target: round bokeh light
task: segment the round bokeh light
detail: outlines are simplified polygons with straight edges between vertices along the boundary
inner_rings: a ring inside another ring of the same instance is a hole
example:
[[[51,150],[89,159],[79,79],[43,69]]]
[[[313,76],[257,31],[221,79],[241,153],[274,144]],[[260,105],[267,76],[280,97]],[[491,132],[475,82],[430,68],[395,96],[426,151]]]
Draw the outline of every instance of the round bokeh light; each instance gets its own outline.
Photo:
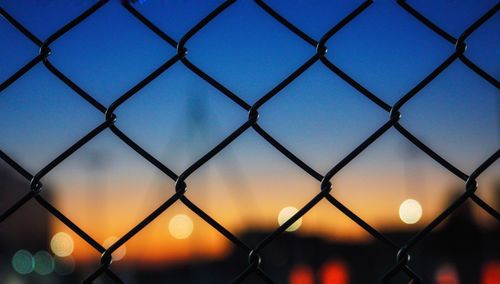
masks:
[[[14,255],[11,262],[13,269],[18,273],[23,275],[31,273],[34,269],[34,260],[32,254],[26,250],[18,250]]]
[[[422,216],[422,208],[419,202],[413,199],[408,199],[404,201],[400,204],[399,210],[399,214],[400,218],[404,223],[409,224],[414,224],[418,222],[421,218]]]
[[[294,207],[289,206],[282,209],[279,213],[278,218],[278,222],[280,226],[290,219],[290,218],[298,212],[298,209]],[[302,218],[300,218],[296,221],[286,229],[286,231],[291,232],[296,230],[301,226],[302,222]]]
[[[70,235],[64,232],[57,232],[52,238],[50,244],[52,252],[57,256],[62,257],[68,256],[72,254],[74,248],[74,244],[73,240]]]
[[[174,238],[179,239],[185,239],[189,237],[192,233],[193,231],[193,223],[190,217],[186,215],[182,214],[179,214],[172,217],[169,223],[169,227],[168,228],[170,233]]]
[[[37,274],[42,275],[47,275],[53,272],[54,268],[54,260],[52,256],[46,251],[40,251],[35,254],[33,258],[35,263],[34,270]]]
[[[59,275],[64,276],[69,275],[74,272],[75,267],[75,263],[74,259],[70,256],[66,256],[68,257],[54,257],[55,265],[54,271]]]

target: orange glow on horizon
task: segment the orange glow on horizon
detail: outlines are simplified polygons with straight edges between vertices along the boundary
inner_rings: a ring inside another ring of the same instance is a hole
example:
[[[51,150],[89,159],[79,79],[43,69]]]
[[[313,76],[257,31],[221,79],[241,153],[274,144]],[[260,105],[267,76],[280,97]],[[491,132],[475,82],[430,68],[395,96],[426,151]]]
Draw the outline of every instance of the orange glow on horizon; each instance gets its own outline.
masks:
[[[120,237],[124,235],[171,196],[175,191],[169,191],[168,184],[163,191],[144,189],[144,181],[134,180],[125,182],[112,182],[113,186],[119,188],[120,195],[113,194],[117,189],[88,188],[88,185],[77,183],[59,184],[57,188],[68,188],[72,190],[58,190],[54,202],[55,206],[101,245],[110,236]],[[212,259],[221,258],[230,251],[232,244],[223,236],[180,202],[176,202],[135,236],[126,243],[127,255],[121,262],[136,262],[159,263],[177,262],[197,258],[201,259],[206,258]],[[265,202],[249,203],[251,201],[238,199],[222,190],[234,190],[238,187],[218,179],[211,179],[211,188],[206,188],[204,184],[191,183],[187,196],[197,205],[231,232],[238,235],[249,230],[271,231],[278,227],[276,220],[277,214],[283,207],[292,206],[300,210],[316,193],[318,184],[314,181],[300,182],[289,179],[284,186],[282,181],[260,179],[257,184],[248,183],[247,188],[258,188],[263,183],[272,190],[265,191]],[[367,188],[366,180],[353,179],[347,184],[341,179],[337,179],[333,196],[371,225],[380,230],[388,228],[409,229],[399,220],[398,211],[401,196],[395,194],[388,198],[375,190],[380,186],[381,190],[397,190],[384,188],[377,184],[369,184],[374,191],[374,195],[370,196],[349,188]],[[326,200],[322,200],[301,218],[303,222],[300,228],[295,234],[299,236],[316,236],[348,242],[357,242],[371,240],[371,236]],[[61,231],[68,232],[74,241],[74,250],[72,255],[76,261],[87,261],[94,260],[100,256],[94,249],[55,218],[52,218],[51,235]],[[190,217],[193,223],[193,230],[187,239],[176,239],[169,233],[169,223],[173,216],[183,214]],[[416,228],[424,225],[442,209],[439,200],[433,199],[433,204],[426,203],[426,211]],[[375,199],[384,197],[383,205]]]

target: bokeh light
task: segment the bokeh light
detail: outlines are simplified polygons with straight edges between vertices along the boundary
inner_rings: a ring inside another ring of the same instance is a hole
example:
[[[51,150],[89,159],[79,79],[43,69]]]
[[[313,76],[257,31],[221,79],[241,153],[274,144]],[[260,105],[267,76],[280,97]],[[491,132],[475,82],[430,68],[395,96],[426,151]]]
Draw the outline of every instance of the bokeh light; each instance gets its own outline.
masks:
[[[289,206],[282,209],[279,213],[278,218],[278,222],[280,226],[290,219],[292,216],[298,212],[298,209],[294,207]],[[302,222],[302,218],[299,218],[299,219],[286,229],[286,231],[291,232],[296,230],[301,226]]]
[[[68,256],[72,253],[74,248],[74,244],[73,240],[70,235],[64,232],[57,232],[52,238],[50,244],[52,252],[57,256],[62,257]]]
[[[20,250],[16,252],[12,258],[12,262],[11,263],[13,268],[17,273],[22,274],[27,274],[31,273],[34,269],[34,261],[33,257],[31,253],[25,250]]]
[[[126,246],[124,245],[122,245],[112,253],[112,260],[114,261],[118,261],[124,258],[126,254]],[[119,240],[117,237],[113,236],[110,237],[109,237],[104,241],[103,245],[106,249],[113,245],[113,244]]]
[[[65,276],[70,274],[74,272],[75,267],[75,263],[74,259],[70,256],[66,256],[68,257],[55,257],[54,259],[55,265],[54,270],[58,275]]]
[[[422,208],[419,202],[413,199],[407,199],[401,203],[399,210],[399,214],[400,218],[404,223],[409,224],[414,224],[418,222],[422,216]]]
[[[321,278],[321,283],[330,284],[330,283],[341,284],[345,284],[349,283],[349,272],[347,267],[345,263],[340,261],[330,261],[323,265],[320,272]]]
[[[33,258],[34,260],[34,271],[39,274],[42,275],[47,275],[53,272],[54,268],[54,260],[52,256],[46,251],[40,251],[35,254]]]
[[[458,284],[460,283],[459,279],[458,272],[454,266],[450,264],[445,264],[438,268],[435,275],[435,284]]]
[[[289,282],[291,284],[312,284],[315,282],[314,279],[314,273],[310,267],[304,265],[300,265],[293,268],[292,269],[290,273]]]
[[[190,217],[186,215],[182,214],[178,214],[171,218],[170,222],[169,223],[169,231],[172,236],[177,239],[185,239],[189,237],[192,233],[193,231],[193,223]]]
[[[488,262],[484,264],[481,275],[481,283],[484,284],[498,284],[500,279],[500,260],[494,260]]]

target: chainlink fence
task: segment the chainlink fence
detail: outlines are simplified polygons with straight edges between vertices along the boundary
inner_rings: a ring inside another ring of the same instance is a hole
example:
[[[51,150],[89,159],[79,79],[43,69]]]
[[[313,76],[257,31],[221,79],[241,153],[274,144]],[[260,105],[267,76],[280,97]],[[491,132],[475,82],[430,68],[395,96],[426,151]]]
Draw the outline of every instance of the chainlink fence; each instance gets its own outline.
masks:
[[[0,14],[13,26],[39,48],[40,53],[0,85],[0,93],[35,66],[41,63],[53,74],[104,115],[102,122],[35,174],[30,173],[6,153],[0,150],[0,158],[30,182],[30,188],[22,198],[1,213],[0,223],[29,201],[34,200],[78,235],[102,255],[100,266],[82,282],[90,283],[104,274],[117,283],[124,282],[113,271],[111,254],[154,220],[174,203],[181,202],[240,249],[248,254],[248,266],[238,275],[234,275],[233,282],[240,283],[253,273],[269,284],[274,282],[261,267],[261,252],[291,225],[309,211],[321,200],[325,199],[392,251],[396,262],[387,264],[388,270],[380,272],[380,282],[386,283],[402,270],[415,283],[422,283],[419,275],[413,271],[409,262],[411,250],[463,203],[469,198],[496,219],[500,221],[500,214],[476,195],[477,186],[476,179],[500,157],[500,149],[495,152],[471,173],[464,173],[422,142],[398,122],[401,116],[400,109],[457,59],[478,75],[498,89],[500,85],[499,81],[480,68],[465,56],[467,38],[499,11],[498,3],[455,38],[428,19],[404,0],[396,2],[417,20],[455,47],[455,51],[404,95],[393,105],[388,104],[348,75],[327,58],[327,41],[358,17],[363,17],[363,11],[372,5],[372,1],[365,1],[324,34],[319,40],[312,38],[261,0],[255,0],[255,4],[298,37],[316,49],[310,58],[251,106],[242,99],[191,62],[187,53],[189,40],[210,22],[228,9],[236,0],[231,0],[223,3],[194,26],[177,42],[135,9],[134,3],[124,1],[122,7],[178,52],[107,107],[102,104],[76,84],[50,62],[51,45],[63,35],[84,21],[109,1],[100,1],[44,40],[40,40],[0,6]],[[133,150],[160,170],[175,182],[175,193],[155,210],[107,249],[102,246],[39,194],[43,189],[42,178],[81,147],[93,139],[105,129],[109,129]],[[278,151],[318,182],[318,193],[292,217],[253,247],[248,245],[229,231],[187,198],[185,194],[189,184],[188,177],[246,131],[254,130]],[[399,133],[434,160],[463,181],[463,193],[420,231],[400,246],[375,229],[340,202],[331,194],[332,186],[331,181],[338,172],[391,128],[395,128]],[[161,74],[179,61],[200,78],[207,82],[236,104],[248,112],[248,120],[183,172],[175,173],[131,139],[114,124],[119,118],[114,114],[115,110]],[[379,107],[387,112],[388,120],[327,172],[323,174],[316,171],[287,149],[259,126],[259,109],[314,64],[322,64]]]

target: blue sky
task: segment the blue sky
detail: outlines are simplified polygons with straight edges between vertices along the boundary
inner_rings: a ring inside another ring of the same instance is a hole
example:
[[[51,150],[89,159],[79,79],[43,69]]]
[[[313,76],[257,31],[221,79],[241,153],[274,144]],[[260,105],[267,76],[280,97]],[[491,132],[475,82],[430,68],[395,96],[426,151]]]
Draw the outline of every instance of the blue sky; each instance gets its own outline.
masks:
[[[248,119],[246,112],[178,62],[116,110],[118,127],[178,174]],[[259,124],[284,145],[323,174],[388,119],[388,114],[363,96],[318,62],[261,108]],[[455,48],[420,23],[393,1],[377,1],[328,41],[328,58],[348,74],[389,104],[393,104],[450,55]],[[238,1],[188,41],[188,59],[251,105],[314,54],[315,50],[268,15],[252,1]],[[123,8],[118,1],[111,1],[96,13],[52,44],[51,62],[106,107],[174,54],[175,50],[151,32]],[[457,60],[402,109],[402,124],[419,138],[468,174],[499,147],[499,91]],[[34,173],[102,121],[105,117],[39,64],[0,94],[0,148]],[[42,40],[92,5],[93,1],[34,0],[18,1],[0,0],[0,5]],[[269,5],[316,40],[358,5],[361,1],[268,1]],[[170,0],[149,0],[133,6],[177,41],[196,23],[222,2],[217,1]],[[455,37],[494,5],[496,1],[409,1],[413,6]],[[496,78],[500,77],[499,29],[500,15],[496,15],[468,38],[466,56]],[[37,54],[38,48],[5,21],[0,19],[0,81],[4,80]],[[271,158],[264,164],[254,162],[273,149],[252,132],[245,135],[228,149],[243,168],[266,168],[276,163]],[[391,130],[382,144],[362,167],[372,171],[383,161],[388,170],[401,165],[406,145],[402,136]],[[104,133],[83,148],[100,153],[109,152],[121,170],[142,167],[128,158],[136,154],[118,150],[120,141],[108,133]],[[76,169],[85,165],[80,160]]]

